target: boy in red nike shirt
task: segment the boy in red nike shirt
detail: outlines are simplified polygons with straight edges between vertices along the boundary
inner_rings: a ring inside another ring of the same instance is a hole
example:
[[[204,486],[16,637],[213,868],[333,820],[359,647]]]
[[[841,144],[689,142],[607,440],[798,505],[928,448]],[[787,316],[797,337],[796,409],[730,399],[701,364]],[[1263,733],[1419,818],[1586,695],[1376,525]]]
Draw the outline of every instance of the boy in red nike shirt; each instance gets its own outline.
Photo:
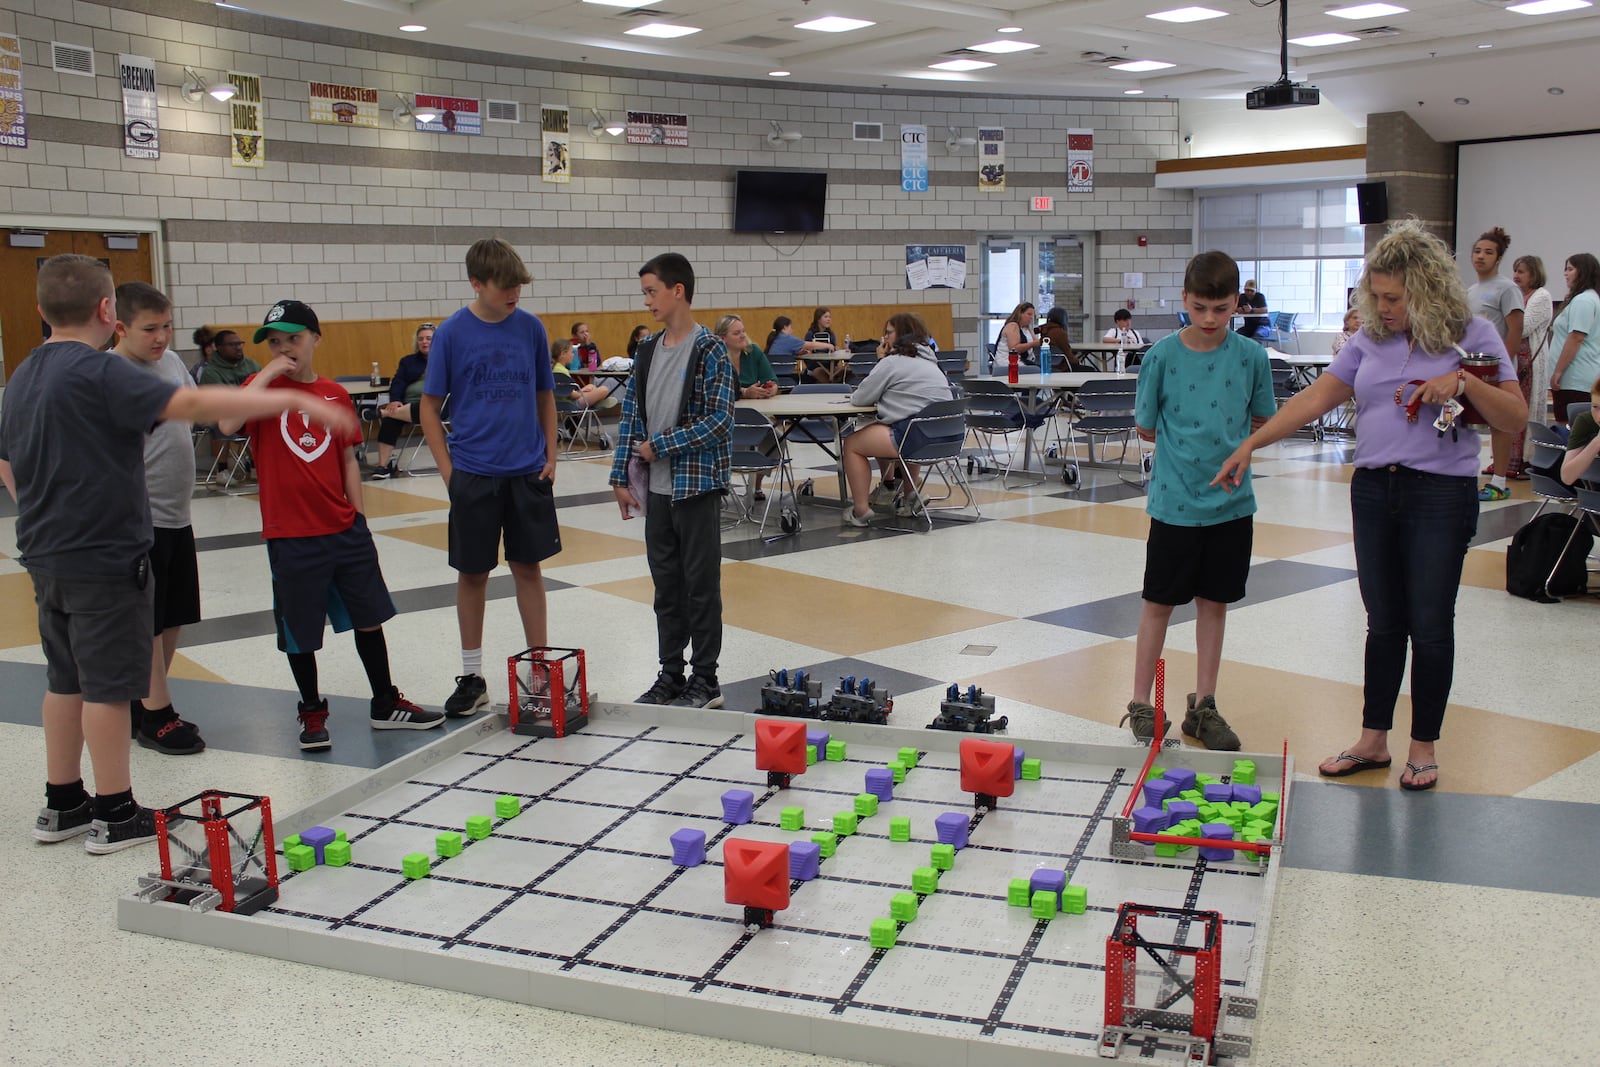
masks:
[[[273,580],[274,612],[280,649],[286,653],[299,692],[300,747],[304,750],[330,749],[327,701],[320,695],[315,654],[322,644],[325,619],[331,617],[336,631],[355,629],[355,645],[372,687],[370,722],[373,729],[427,729],[443,724],[444,714],[411,704],[393,685],[382,624],[395,614],[362,508],[362,483],[355,451],[360,435],[340,433],[306,419],[300,411],[288,411],[275,418],[220,423],[225,434],[245,426],[258,475],[260,509]],[[321,338],[318,316],[303,302],[287,300],[274,304],[253,337],[256,344],[266,340],[273,360],[243,383],[244,390],[290,389],[354,408],[344,387],[315,373],[312,355]]]

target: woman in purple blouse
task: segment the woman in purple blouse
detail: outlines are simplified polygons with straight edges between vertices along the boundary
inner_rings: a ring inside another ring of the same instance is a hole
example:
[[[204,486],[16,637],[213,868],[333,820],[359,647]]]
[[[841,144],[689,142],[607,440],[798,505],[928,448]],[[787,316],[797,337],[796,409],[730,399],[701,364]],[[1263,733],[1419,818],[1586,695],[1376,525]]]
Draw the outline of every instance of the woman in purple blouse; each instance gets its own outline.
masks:
[[[1398,785],[1412,791],[1430,789],[1439,781],[1435,749],[1453,677],[1455,603],[1467,548],[1476,530],[1479,433],[1458,422],[1439,430],[1434,425],[1452,399],[1470,404],[1494,430],[1515,431],[1527,420],[1527,408],[1497,329],[1474,316],[1449,249],[1413,219],[1397,223],[1368,256],[1356,296],[1363,326],[1310,388],[1303,389],[1229,457],[1214,481],[1237,484],[1253,453],[1354,398],[1358,429],[1351,493],[1354,543],[1360,591],[1368,615],[1362,724],[1359,741],[1319,765],[1322,776],[1337,777],[1391,766],[1388,737],[1410,645],[1412,710],[1411,743]],[[1498,380],[1482,380],[1461,368],[1465,353],[1496,355]]]

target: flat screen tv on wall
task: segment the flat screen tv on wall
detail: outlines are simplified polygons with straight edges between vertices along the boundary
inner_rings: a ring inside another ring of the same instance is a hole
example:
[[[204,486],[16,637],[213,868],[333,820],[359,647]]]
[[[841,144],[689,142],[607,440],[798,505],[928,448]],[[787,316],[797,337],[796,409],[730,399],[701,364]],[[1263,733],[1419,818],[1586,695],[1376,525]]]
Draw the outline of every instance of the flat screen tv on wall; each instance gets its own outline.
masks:
[[[810,233],[823,231],[827,181],[826,172],[736,171],[733,228],[735,232],[762,233],[796,232]]]

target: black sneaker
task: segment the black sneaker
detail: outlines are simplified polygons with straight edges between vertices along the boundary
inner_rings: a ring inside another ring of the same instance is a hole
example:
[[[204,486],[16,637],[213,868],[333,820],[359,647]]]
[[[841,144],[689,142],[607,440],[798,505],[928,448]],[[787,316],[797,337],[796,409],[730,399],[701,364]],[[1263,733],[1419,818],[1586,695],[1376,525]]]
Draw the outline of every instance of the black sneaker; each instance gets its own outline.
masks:
[[[706,679],[695,674],[689,681],[677,698],[670,702],[671,706],[702,708],[717,708],[723,705],[723,697],[716,679]]]
[[[397,689],[391,688],[390,696],[373,699],[371,703],[370,720],[371,727],[378,730],[399,729],[418,730],[429,729],[442,725],[445,719],[444,713],[425,709],[407,700]]]
[[[687,686],[684,677],[669,674],[663,671],[659,673],[651,687],[635,701],[636,703],[660,705],[673,704]]]
[[[34,840],[46,843],[58,843],[89,832],[92,820],[92,803],[87,798],[81,805],[69,810],[58,810],[47,807],[40,809],[33,832]]]
[[[135,731],[135,740],[143,747],[172,755],[196,754],[204,751],[206,744],[200,736],[196,725],[182,719],[169,707],[153,711],[145,710]]]
[[[302,728],[299,739],[299,747],[306,751],[323,751],[331,748],[331,738],[326,726],[329,713],[326,699],[321,699],[314,705],[298,704],[298,719]]]
[[[381,466],[374,470],[371,476],[372,480],[386,480],[398,476],[398,471],[397,460],[391,459],[388,464]]]
[[[85,848],[88,853],[99,855],[113,853],[155,840],[157,836],[153,810],[140,806],[130,818],[115,822],[95,819],[90,822]]]
[[[468,717],[489,703],[486,680],[475,673],[455,677],[456,688],[444,705],[446,714],[452,717]]]

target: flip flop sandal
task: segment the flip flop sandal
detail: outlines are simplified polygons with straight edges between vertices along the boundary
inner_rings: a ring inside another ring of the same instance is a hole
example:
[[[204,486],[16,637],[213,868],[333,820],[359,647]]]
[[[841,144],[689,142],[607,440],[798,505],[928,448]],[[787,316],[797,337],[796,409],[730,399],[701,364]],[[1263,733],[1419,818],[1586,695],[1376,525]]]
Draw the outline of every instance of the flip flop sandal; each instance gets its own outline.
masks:
[[[1413,776],[1413,781],[1409,783],[1402,778],[1399,783],[1401,789],[1408,791],[1425,791],[1434,788],[1438,781],[1437,775],[1433,780],[1423,784],[1415,784],[1415,777],[1430,770],[1435,772],[1439,769],[1437,764],[1416,765],[1408,761],[1405,766]]]
[[[1349,766],[1341,767],[1332,771],[1326,770],[1319,767],[1319,774],[1324,777],[1331,778],[1339,778],[1370,770],[1383,769],[1392,766],[1392,759],[1385,759],[1381,761],[1372,760],[1345,752],[1341,752],[1339,756],[1335,758],[1335,762],[1348,762]]]

